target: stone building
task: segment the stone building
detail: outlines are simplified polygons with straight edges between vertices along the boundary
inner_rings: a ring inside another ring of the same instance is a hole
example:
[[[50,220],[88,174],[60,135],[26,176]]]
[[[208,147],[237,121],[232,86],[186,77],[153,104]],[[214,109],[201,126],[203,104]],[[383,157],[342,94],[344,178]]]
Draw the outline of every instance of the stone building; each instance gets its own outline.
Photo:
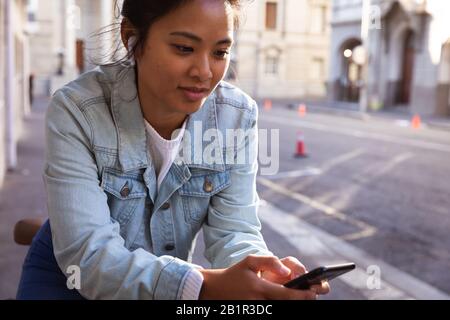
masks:
[[[245,15],[237,37],[237,43],[232,64],[234,72],[230,77],[242,88],[256,98],[296,98],[325,96],[328,65],[329,39],[330,30],[329,26],[331,2],[327,0],[276,0],[264,1],[251,1],[244,9]]]
[[[30,37],[31,45],[31,54],[37,63],[33,63],[32,71],[36,76],[35,95],[49,95],[64,84],[74,78],[79,74],[94,67],[90,58],[96,55],[101,56],[108,46],[103,40],[99,41],[95,34],[103,27],[111,24],[114,16],[114,0],[62,0],[58,1],[50,0],[30,0],[33,31]]]
[[[328,96],[330,100],[358,103],[364,94],[367,102],[366,106],[373,109],[398,107],[408,113],[426,115],[450,116],[450,2],[437,0],[333,0],[331,28],[330,69],[328,84]],[[363,21],[367,21],[368,30],[366,38],[364,34]],[[363,14],[364,1],[366,1],[367,14]]]

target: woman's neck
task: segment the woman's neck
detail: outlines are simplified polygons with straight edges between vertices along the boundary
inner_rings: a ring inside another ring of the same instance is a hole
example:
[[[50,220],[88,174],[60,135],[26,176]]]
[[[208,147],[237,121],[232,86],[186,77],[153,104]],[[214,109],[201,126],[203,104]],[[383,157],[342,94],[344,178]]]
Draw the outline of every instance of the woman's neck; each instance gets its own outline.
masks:
[[[145,119],[158,133],[162,137],[167,140],[171,140],[172,134],[174,131],[182,127],[183,124],[187,117],[187,115],[175,112],[171,112],[166,106],[162,105],[153,98],[146,90],[138,90],[138,95],[143,115]]]
[[[181,128],[187,116],[178,114],[166,115],[158,114],[153,108],[151,109],[147,108],[142,104],[143,114],[145,119],[158,133],[161,137],[167,140],[172,140],[172,133],[176,130]]]

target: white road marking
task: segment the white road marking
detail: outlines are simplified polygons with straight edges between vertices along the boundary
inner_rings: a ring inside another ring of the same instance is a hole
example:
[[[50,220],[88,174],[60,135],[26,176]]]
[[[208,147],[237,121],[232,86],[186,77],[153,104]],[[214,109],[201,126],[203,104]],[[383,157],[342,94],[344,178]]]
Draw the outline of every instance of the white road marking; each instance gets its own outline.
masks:
[[[267,187],[276,192],[303,203],[309,206],[330,216],[345,222],[351,224],[361,230],[361,231],[342,236],[340,238],[347,241],[359,239],[369,237],[375,234],[377,229],[374,227],[362,221],[353,218],[339,211],[332,207],[315,200],[305,195],[298,193],[292,191],[265,178],[259,177],[257,182]]]
[[[266,115],[260,118],[261,121],[264,121],[281,124],[284,126],[289,125],[298,128],[308,128],[320,131],[336,133],[358,138],[375,140],[406,146],[416,147],[424,149],[448,153],[450,153],[450,146],[446,144],[403,138],[397,138],[392,136],[369,132],[365,132],[358,130],[349,129],[333,126],[309,122],[302,120],[295,120],[287,118],[274,116],[275,115]]]
[[[321,168],[316,168],[312,167],[301,170],[288,171],[279,173],[278,174],[270,175],[264,177],[269,180],[274,180],[286,178],[302,177],[309,176],[320,175],[326,172],[339,164],[344,163],[353,159],[360,156],[366,152],[363,148],[360,148],[345,154],[339,156],[332,159],[324,164],[323,164]]]
[[[395,124],[398,126],[403,127],[407,128],[405,127],[410,127],[411,122],[408,120],[399,119],[395,121]]]
[[[268,225],[286,241],[297,249],[304,257],[308,257],[321,265],[349,262],[353,262],[357,265],[357,269],[338,278],[368,299],[425,299],[446,300],[450,299],[449,295],[413,276],[396,268],[352,245],[312,225],[261,200],[259,215],[263,223]],[[370,275],[366,272],[370,266],[376,266],[381,272],[380,276],[381,284],[380,289],[370,289],[367,284]]]
[[[322,172],[325,172],[331,169],[336,166],[349,161],[362,155],[365,153],[365,149],[361,148],[355,150],[345,154],[339,156],[334,158],[327,162],[323,165],[321,167]]]
[[[303,170],[288,171],[286,172],[281,172],[277,174],[269,176],[265,176],[266,179],[273,180],[287,178],[302,177],[309,176],[318,175],[322,174],[322,170],[321,170],[317,168],[307,168]]]
[[[404,153],[395,157],[391,160],[386,163],[378,164],[378,163],[372,166],[367,167],[364,171],[360,173],[359,177],[356,179],[359,183],[364,184],[376,178],[386,174],[391,171],[400,164],[414,157],[414,153]]]

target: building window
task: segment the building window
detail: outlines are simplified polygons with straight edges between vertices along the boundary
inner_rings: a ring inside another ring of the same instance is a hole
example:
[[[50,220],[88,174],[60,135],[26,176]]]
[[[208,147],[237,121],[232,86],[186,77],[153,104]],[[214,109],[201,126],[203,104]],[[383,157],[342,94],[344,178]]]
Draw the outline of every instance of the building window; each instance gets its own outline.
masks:
[[[316,81],[320,81],[324,80],[325,76],[325,71],[324,60],[325,59],[316,57],[317,58],[313,58],[311,68],[311,80]]]
[[[318,34],[322,34],[326,32],[327,24],[327,7],[325,6],[318,6],[313,8],[311,17],[312,19],[311,25],[312,33]]]
[[[267,58],[266,56],[265,67],[265,74],[270,75],[278,75],[279,65],[279,58],[274,56],[268,56]]]
[[[321,33],[325,33],[327,29],[327,7],[325,6],[321,6],[319,10],[320,10],[320,17],[321,22],[320,25],[321,29]]]
[[[266,5],[266,29],[271,30],[272,30],[276,29],[277,23],[277,3],[271,2],[267,2]]]
[[[27,2],[27,6],[28,20],[32,22],[36,21],[36,16],[39,6],[39,0],[28,0]]]

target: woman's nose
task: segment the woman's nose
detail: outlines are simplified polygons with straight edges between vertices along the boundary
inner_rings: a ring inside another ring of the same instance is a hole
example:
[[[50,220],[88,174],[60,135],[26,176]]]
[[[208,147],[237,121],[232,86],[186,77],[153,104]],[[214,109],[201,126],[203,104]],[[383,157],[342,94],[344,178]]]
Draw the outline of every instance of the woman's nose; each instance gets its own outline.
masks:
[[[199,59],[197,60],[195,64],[191,69],[190,76],[194,77],[198,77],[200,81],[204,82],[205,81],[210,80],[213,76],[210,65],[210,62],[208,57],[203,57],[205,58]]]

